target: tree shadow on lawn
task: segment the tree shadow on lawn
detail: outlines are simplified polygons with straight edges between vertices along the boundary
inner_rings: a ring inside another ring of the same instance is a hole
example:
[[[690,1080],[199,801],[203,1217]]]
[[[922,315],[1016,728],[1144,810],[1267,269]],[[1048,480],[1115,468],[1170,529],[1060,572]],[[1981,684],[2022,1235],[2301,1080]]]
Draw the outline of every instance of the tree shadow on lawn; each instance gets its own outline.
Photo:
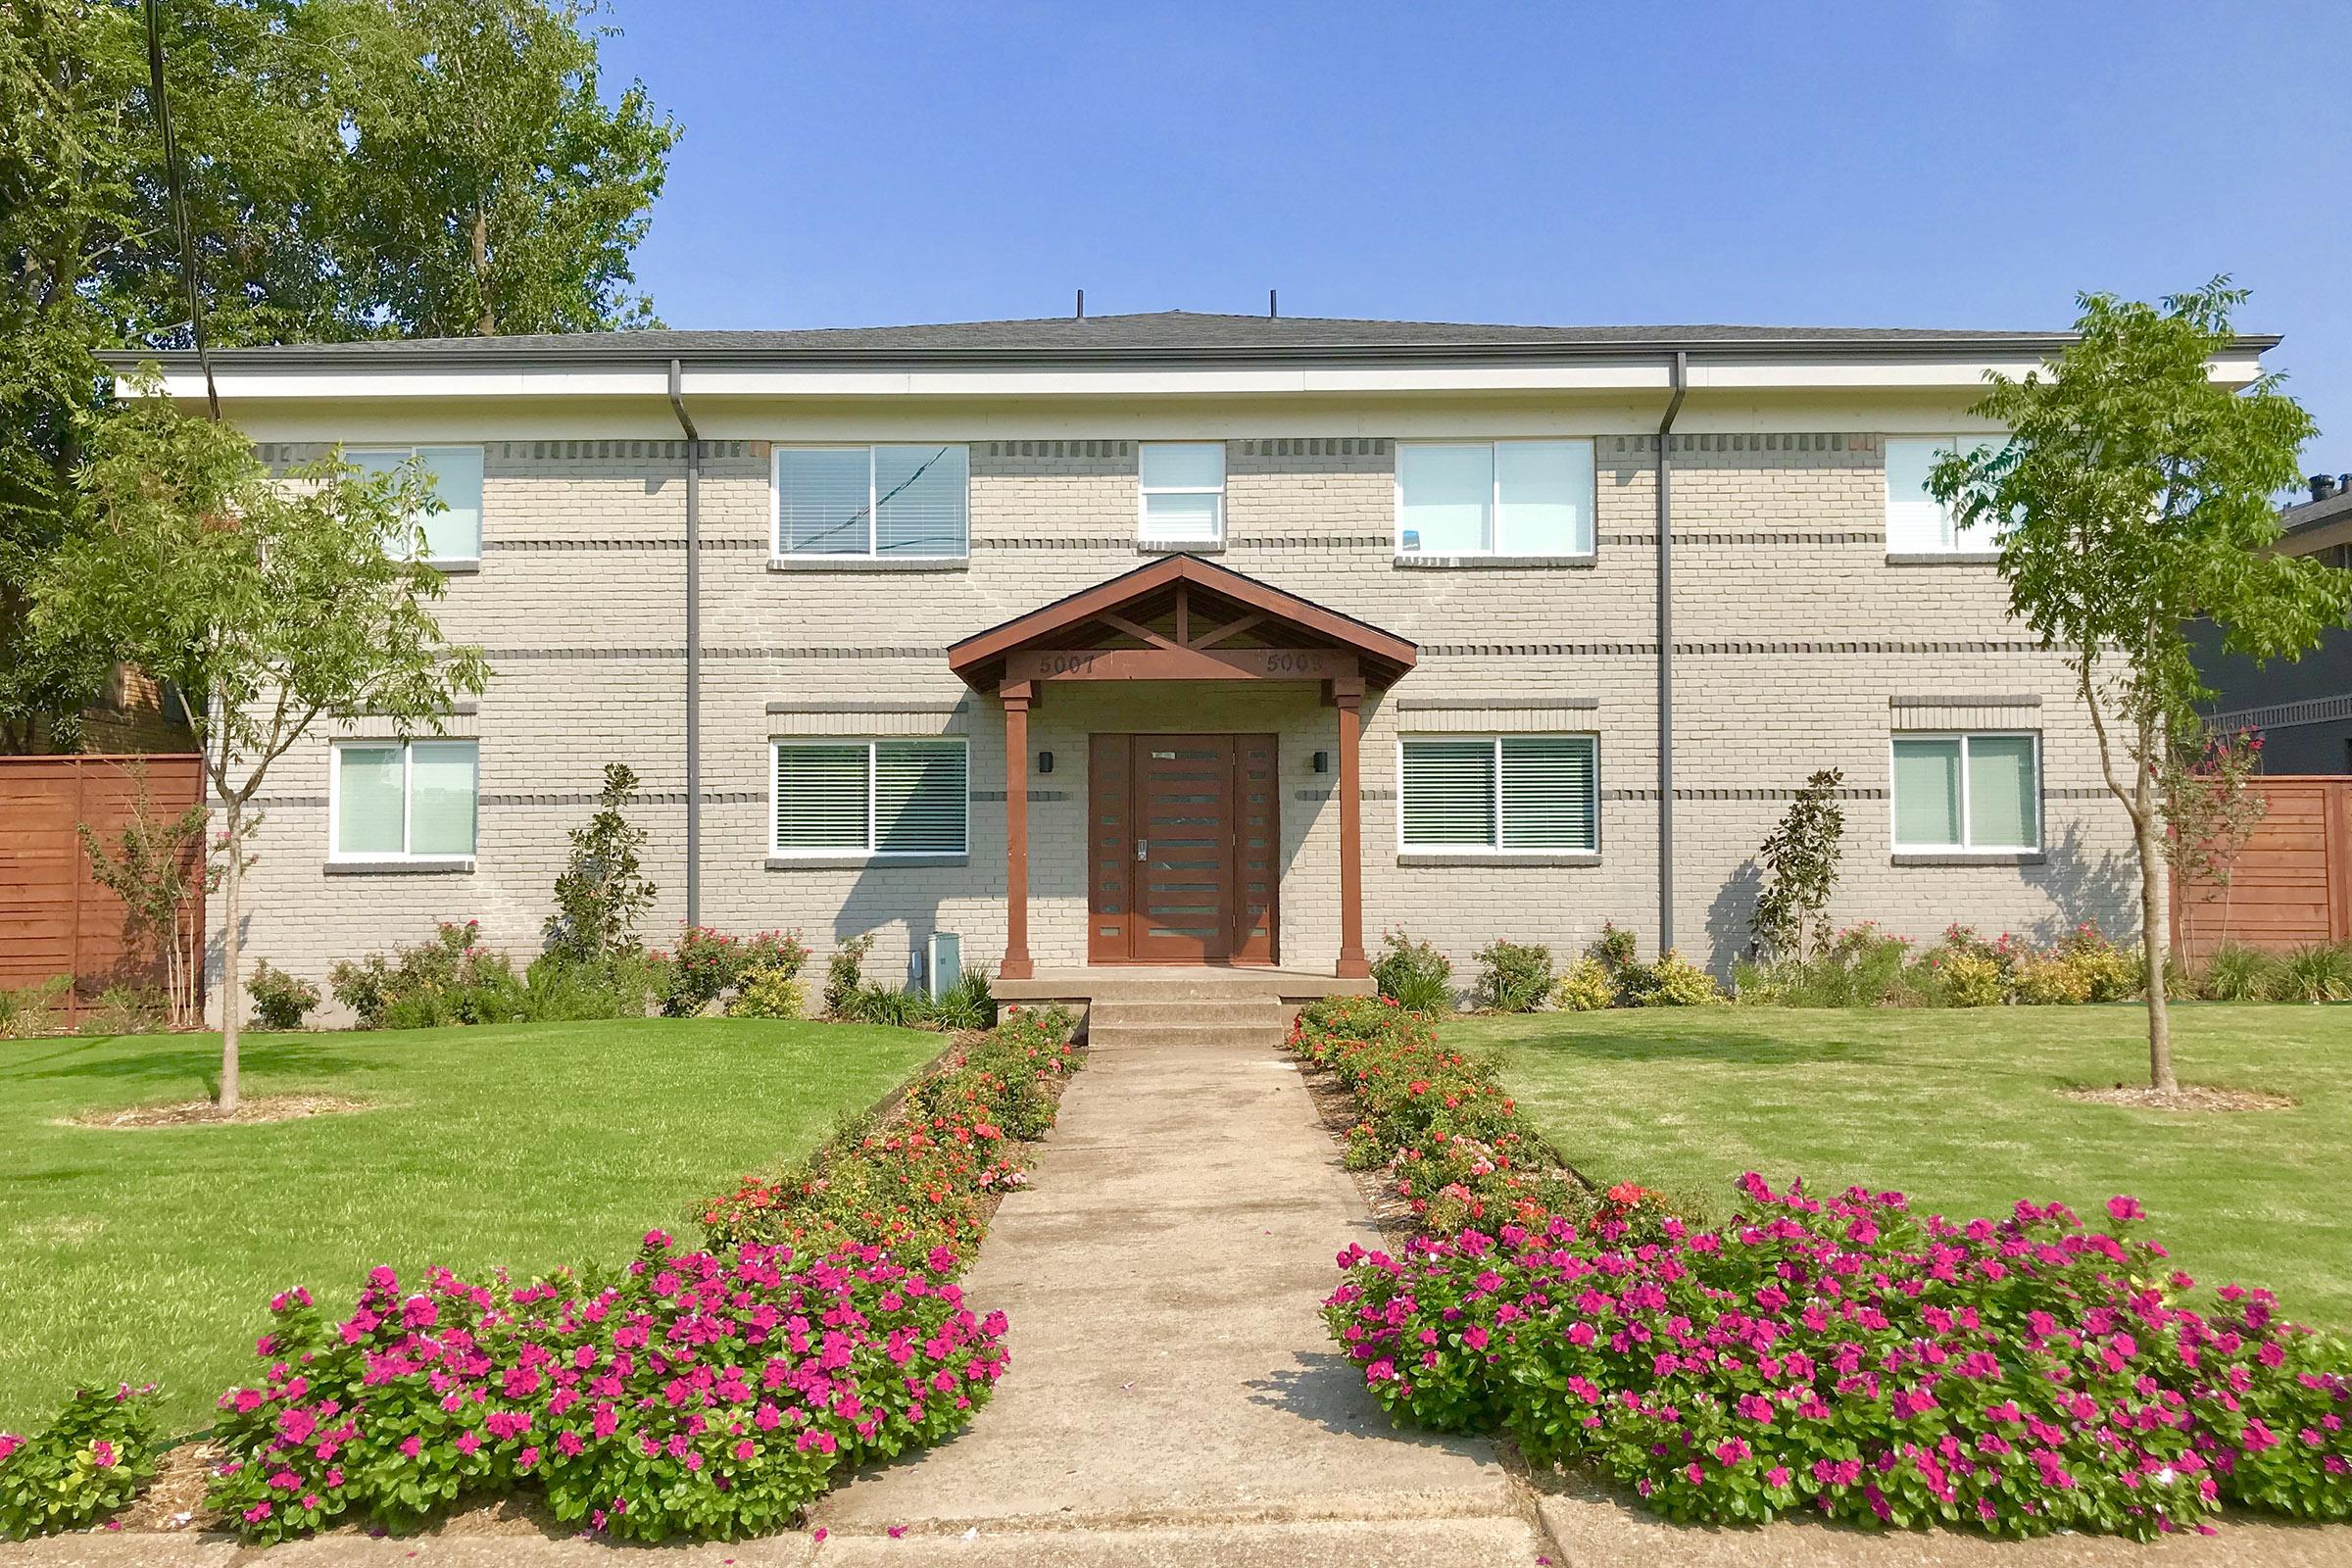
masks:
[[[203,1036],[190,1036],[188,1045],[175,1050],[156,1050],[110,1055],[87,1053],[122,1037],[85,1041],[82,1049],[69,1049],[27,1061],[0,1061],[0,1079],[152,1079],[183,1082],[194,1076],[209,1081],[219,1072],[218,1042]],[[383,1054],[309,1036],[252,1036],[242,1055],[241,1066],[245,1072],[293,1073],[326,1077],[379,1068],[387,1064]]]
[[[1875,1064],[1917,1058],[1904,1041],[1838,1039],[1797,1041],[1746,1029],[1665,1036],[1645,1036],[1613,1031],[1585,1033],[1569,1028],[1491,1044],[1508,1048],[1613,1061],[1682,1063],[1716,1060],[1729,1065]]]

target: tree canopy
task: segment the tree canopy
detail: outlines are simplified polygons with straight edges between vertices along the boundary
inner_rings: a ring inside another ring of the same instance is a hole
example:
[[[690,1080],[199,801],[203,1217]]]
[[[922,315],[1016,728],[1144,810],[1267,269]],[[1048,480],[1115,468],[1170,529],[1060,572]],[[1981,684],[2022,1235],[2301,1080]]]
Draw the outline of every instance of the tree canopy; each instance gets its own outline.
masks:
[[[158,18],[209,341],[216,345],[486,332],[560,332],[654,324],[629,266],[679,130],[635,81],[610,93],[598,62],[604,28],[590,0],[164,0]],[[27,583],[77,523],[83,416],[105,399],[99,350],[188,347],[191,337],[177,231],[171,214],[139,0],[8,0],[0,6],[0,751],[29,750],[38,730],[75,712],[112,659],[109,649],[34,640]]]

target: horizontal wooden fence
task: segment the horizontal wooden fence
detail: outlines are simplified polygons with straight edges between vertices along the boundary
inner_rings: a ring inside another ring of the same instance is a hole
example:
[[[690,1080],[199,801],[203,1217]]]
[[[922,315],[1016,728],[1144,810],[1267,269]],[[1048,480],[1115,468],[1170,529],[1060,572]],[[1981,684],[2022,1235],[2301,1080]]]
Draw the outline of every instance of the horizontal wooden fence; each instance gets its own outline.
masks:
[[[2193,963],[2226,943],[2282,952],[2307,944],[2352,941],[2352,775],[2256,777],[2250,786],[2267,801],[2265,814],[2230,866],[2228,885],[2187,888],[2176,880],[2173,903],[2173,943]]]
[[[143,756],[0,757],[0,988],[17,989],[63,974],[74,977],[72,1007],[77,1012],[112,985],[163,989],[167,964],[160,945],[132,941],[121,901],[94,878],[75,824],[86,823],[111,846],[134,811],[134,765],[143,768],[154,814],[167,822],[195,805],[202,786],[201,760],[191,753]],[[192,902],[187,913],[202,952],[202,900]]]

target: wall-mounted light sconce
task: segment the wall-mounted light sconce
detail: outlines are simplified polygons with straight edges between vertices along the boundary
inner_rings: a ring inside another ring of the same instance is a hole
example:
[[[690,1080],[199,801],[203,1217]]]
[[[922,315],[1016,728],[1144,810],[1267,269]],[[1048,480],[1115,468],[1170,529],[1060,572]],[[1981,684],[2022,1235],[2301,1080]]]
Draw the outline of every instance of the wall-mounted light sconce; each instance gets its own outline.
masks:
[[[1327,774],[1330,770],[1330,752],[1318,750],[1313,753],[1311,759],[1311,771],[1317,774]]]
[[[1054,771],[1054,754],[1051,751],[1041,751],[1038,755],[1038,761],[1037,770],[1041,775],[1050,774]]]

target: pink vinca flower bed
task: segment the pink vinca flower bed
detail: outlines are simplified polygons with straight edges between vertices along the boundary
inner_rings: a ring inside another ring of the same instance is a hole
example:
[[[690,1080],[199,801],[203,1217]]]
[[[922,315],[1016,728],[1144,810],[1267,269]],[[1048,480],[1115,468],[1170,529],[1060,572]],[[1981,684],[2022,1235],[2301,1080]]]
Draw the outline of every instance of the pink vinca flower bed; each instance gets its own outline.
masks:
[[[1957,1222],[1913,1213],[1899,1195],[1851,1191],[1825,1202],[1748,1174],[1739,1183],[1746,1211],[1717,1230],[1696,1229],[1646,1204],[1608,1207],[1582,1228],[1569,1218],[1412,1243],[1402,1260],[1351,1247],[1325,1315],[1379,1400],[1400,1419],[1442,1430],[1507,1432],[1538,1462],[1576,1462],[1636,1491],[1649,1507],[1675,1520],[1747,1524],[1797,1513],[1901,1528],[1958,1524],[2009,1536],[2068,1530],[2146,1536],[2204,1523],[2225,1501],[2312,1519],[2352,1517],[2352,1356],[2341,1342],[2282,1323],[2268,1293],[2226,1288],[2212,1316],[2183,1304],[2193,1281],[2165,1269],[2161,1247],[2127,1235],[2139,1205],[2114,1200],[2111,1232],[2090,1231],[2062,1206],[2020,1203],[2009,1219]]]
[[[259,1342],[264,1377],[223,1395],[218,1435],[230,1452],[212,1482],[211,1499],[249,1542],[278,1541],[345,1516],[397,1531],[416,1528],[460,1504],[524,1489],[540,1493],[558,1518],[614,1538],[739,1537],[786,1527],[840,1468],[937,1442],[965,1423],[1005,1368],[1003,1315],[974,1316],[949,1277],[956,1260],[943,1251],[908,1269],[870,1246],[804,1259],[785,1247],[747,1246],[727,1253],[681,1250],[656,1231],[616,1286],[590,1291],[565,1276],[518,1288],[469,1283],[438,1268],[411,1290],[388,1268],[376,1268],[348,1318],[329,1322],[302,1290],[275,1298],[271,1331]]]

